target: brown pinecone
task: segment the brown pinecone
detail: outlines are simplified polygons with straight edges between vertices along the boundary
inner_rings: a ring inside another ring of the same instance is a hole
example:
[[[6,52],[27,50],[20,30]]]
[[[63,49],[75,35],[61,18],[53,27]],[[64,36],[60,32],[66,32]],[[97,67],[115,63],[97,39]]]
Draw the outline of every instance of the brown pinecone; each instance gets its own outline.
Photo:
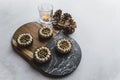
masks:
[[[53,20],[52,23],[54,28],[59,30],[63,28],[64,24],[65,23],[61,20],[59,21]]]
[[[73,17],[68,13],[64,13],[62,17],[64,21],[65,20],[69,20]]]
[[[71,15],[68,13],[64,13],[62,16],[62,10],[58,9],[60,10],[58,10],[54,13],[52,23],[54,28],[58,29],[60,29],[58,30],[63,29],[64,33],[69,34],[71,34],[75,31],[76,25],[75,21],[73,20]]]
[[[70,27],[66,27],[65,29],[64,27],[64,33],[67,34],[73,34],[71,33],[75,32],[75,28]]]
[[[64,28],[65,27],[70,25],[70,21],[68,20],[66,20],[64,24]]]
[[[58,10],[54,13],[53,18],[55,20],[60,20],[61,19],[62,11],[63,10],[58,9],[60,10]]]
[[[70,20],[69,19],[67,23],[66,21],[66,26],[65,24],[63,29],[65,34],[72,34],[75,30],[76,26],[76,22],[73,21],[73,19]]]
[[[53,26],[57,26],[58,25],[58,21],[54,20],[52,20],[52,22]]]
[[[56,27],[58,29],[63,29],[65,27],[63,26],[67,26],[70,25],[70,21],[68,21],[72,18],[70,14],[68,13],[64,13],[61,17],[60,19],[59,17],[58,23]],[[59,10],[58,12],[60,12]]]
[[[52,23],[54,28],[59,29],[61,29],[61,26],[59,26],[60,24],[59,23],[61,19],[62,11],[63,10],[58,9],[60,10],[58,10],[54,13]],[[58,26],[58,24],[59,24],[59,25]]]
[[[58,22],[58,26],[64,27],[62,26],[64,26],[64,21],[62,19]]]

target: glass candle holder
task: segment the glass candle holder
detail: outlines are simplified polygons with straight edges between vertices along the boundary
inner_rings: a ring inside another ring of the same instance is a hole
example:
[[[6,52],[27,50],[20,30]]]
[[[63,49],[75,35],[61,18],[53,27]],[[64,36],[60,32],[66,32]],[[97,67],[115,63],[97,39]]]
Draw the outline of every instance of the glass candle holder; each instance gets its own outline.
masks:
[[[39,14],[40,18],[40,22],[46,23],[47,24],[51,24],[53,13],[53,5],[48,3],[42,3],[44,4],[40,4],[38,7]]]

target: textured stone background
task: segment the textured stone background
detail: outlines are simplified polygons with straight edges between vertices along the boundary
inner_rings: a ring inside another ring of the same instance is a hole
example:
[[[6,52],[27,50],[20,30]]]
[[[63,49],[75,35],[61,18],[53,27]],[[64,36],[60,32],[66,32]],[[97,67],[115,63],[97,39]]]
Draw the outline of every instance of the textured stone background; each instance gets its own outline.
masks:
[[[39,72],[32,68],[26,61],[13,51],[10,41],[13,34],[16,29],[23,24],[29,22],[38,20],[37,4],[43,2],[49,2],[53,4],[54,6],[54,10],[60,8],[64,10],[66,12],[70,12],[73,16],[74,18],[77,22],[78,27],[76,31],[71,37],[73,37],[79,44],[82,50],[82,58],[81,62],[76,71],[72,74],[68,76],[63,78],[59,78],[58,80],[120,80],[120,0],[0,0],[0,44],[0,75],[0,80],[57,80],[55,79],[49,78],[44,76]]]

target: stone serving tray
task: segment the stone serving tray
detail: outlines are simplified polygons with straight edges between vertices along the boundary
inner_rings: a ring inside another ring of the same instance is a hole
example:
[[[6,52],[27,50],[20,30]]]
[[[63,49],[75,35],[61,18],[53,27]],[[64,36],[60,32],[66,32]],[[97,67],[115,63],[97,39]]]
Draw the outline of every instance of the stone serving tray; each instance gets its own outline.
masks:
[[[12,38],[12,45],[14,50],[23,57],[25,57],[23,58],[31,64],[31,65],[42,73],[48,76],[56,77],[60,77],[65,76],[73,72],[78,66],[80,62],[81,58],[81,50],[77,42],[73,39],[66,35],[61,31],[60,31],[53,29],[53,37],[51,39],[44,41],[40,41],[38,35],[38,31],[40,27],[44,27],[39,23],[35,22],[32,22],[25,24],[18,29],[17,29]],[[49,48],[50,49],[52,53],[52,57],[50,61],[46,63],[40,64],[35,61],[34,62],[33,56],[33,52],[34,54],[35,49],[41,47],[41,46],[45,46]],[[65,55],[59,55],[55,48],[55,44],[58,39],[60,39],[61,38],[65,38],[69,39],[72,43],[73,46],[71,52],[69,54]],[[26,48],[22,48],[18,46],[16,40],[18,36],[19,35],[23,33],[30,33],[33,37],[33,43],[30,47]]]

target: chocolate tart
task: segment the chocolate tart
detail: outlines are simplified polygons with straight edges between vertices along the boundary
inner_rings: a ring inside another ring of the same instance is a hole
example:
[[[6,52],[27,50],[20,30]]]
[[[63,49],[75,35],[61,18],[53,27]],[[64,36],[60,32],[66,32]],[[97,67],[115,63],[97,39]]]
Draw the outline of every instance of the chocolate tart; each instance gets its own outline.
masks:
[[[44,63],[49,61],[51,57],[51,53],[49,49],[50,48],[44,47],[43,47],[36,49],[36,51],[34,53],[34,58],[36,62],[40,63]]]
[[[63,38],[62,38],[58,40],[56,44],[56,48],[58,52],[62,54],[66,54],[70,52],[72,48],[72,42],[71,44],[70,40]]]
[[[51,37],[52,37],[53,33],[53,32],[52,28],[48,27],[49,26],[45,26],[39,29],[39,38],[42,39],[47,39]]]
[[[25,47],[27,47],[31,45],[33,41],[33,38],[31,34],[29,33],[22,33],[24,34],[20,34],[17,39],[17,42],[18,46]]]

